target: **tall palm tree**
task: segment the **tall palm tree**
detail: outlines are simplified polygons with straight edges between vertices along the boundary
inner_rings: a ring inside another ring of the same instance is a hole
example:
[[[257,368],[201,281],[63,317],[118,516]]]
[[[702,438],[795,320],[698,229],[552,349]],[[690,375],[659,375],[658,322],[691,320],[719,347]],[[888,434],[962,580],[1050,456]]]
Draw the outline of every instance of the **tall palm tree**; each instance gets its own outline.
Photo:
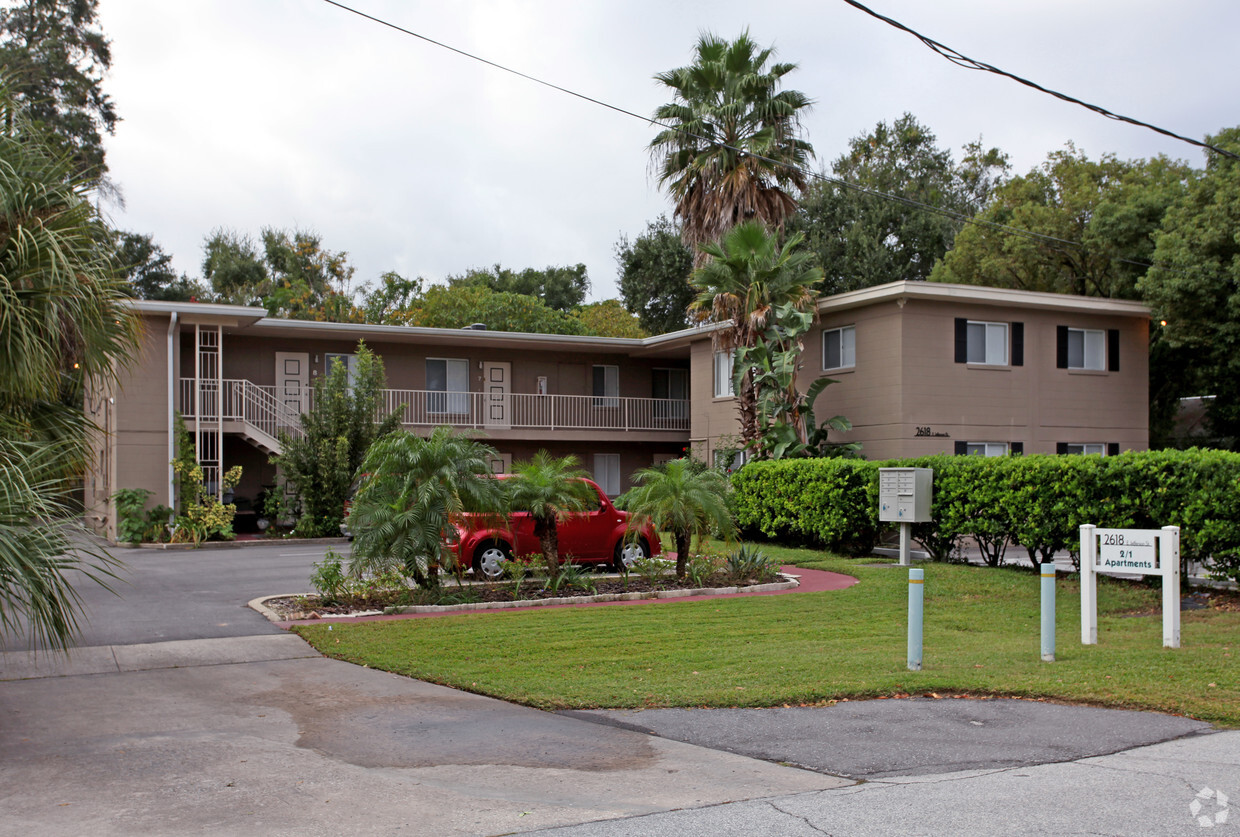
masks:
[[[649,523],[659,530],[672,531],[677,553],[676,573],[678,577],[685,577],[691,538],[695,535],[700,537],[716,532],[727,538],[734,536],[736,527],[726,499],[731,483],[718,471],[707,469],[695,470],[687,459],[677,459],[656,467],[640,469],[633,476],[635,486],[623,498],[624,508],[631,514],[630,525],[635,531]]]
[[[823,271],[813,265],[813,254],[799,248],[804,236],[798,232],[780,247],[776,234],[768,231],[758,221],[748,221],[734,227],[719,244],[704,244],[701,249],[712,260],[691,274],[690,283],[699,293],[689,308],[716,322],[729,324],[714,334],[716,349],[726,351],[755,346],[772,320],[777,308],[788,307],[797,312],[814,311],[816,296],[815,290],[823,278]],[[742,440],[747,444],[759,436],[756,395],[751,374],[744,373],[736,392],[739,404]]]
[[[360,469],[366,476],[353,501],[349,515],[349,526],[355,535],[350,571],[357,576],[397,568],[423,588],[438,584],[437,567],[449,565],[451,555],[445,554],[443,534],[450,529],[452,518],[465,512],[503,514],[505,492],[491,473],[490,462],[498,456],[493,449],[445,426],[439,426],[426,439],[400,430],[372,444]]]
[[[588,475],[579,467],[576,456],[553,457],[544,450],[539,450],[529,462],[513,463],[512,478],[506,480],[511,511],[527,511],[534,522],[534,534],[539,540],[548,570],[554,572],[559,565],[557,521],[572,512],[585,510],[596,497],[593,487],[581,480]]]
[[[17,103],[4,78],[0,76],[0,488],[0,634],[29,633],[32,643],[63,650],[76,631],[77,596],[61,573],[73,567],[102,582],[116,565],[103,551],[73,548],[64,527],[78,525],[66,502],[71,478],[80,474],[87,456],[89,423],[83,412],[84,387],[99,387],[112,380],[136,350],[141,325],[126,304],[125,282],[114,271],[114,239],[93,208],[89,183],[74,174],[73,161],[59,156]]]
[[[775,229],[796,209],[793,192],[805,188],[804,167],[813,156],[812,146],[801,137],[801,116],[812,102],[798,90],[778,90],[784,76],[798,65],[787,63],[768,64],[774,48],[760,49],[746,32],[730,42],[707,32],[698,39],[692,64],[657,74],[654,78],[673,92],[673,101],[658,107],[653,118],[666,127],[649,144],[653,167],[675,201],[675,215],[683,222],[682,237],[691,250],[703,242],[716,242],[737,223],[754,218]]]

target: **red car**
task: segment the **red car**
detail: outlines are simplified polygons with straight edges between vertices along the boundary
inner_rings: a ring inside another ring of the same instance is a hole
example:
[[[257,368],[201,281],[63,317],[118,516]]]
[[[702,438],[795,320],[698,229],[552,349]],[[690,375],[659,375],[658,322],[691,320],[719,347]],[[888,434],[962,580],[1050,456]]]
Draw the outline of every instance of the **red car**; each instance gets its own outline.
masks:
[[[618,569],[643,558],[658,555],[662,549],[657,534],[650,525],[636,531],[629,531],[630,514],[617,509],[602,490],[591,480],[585,479],[597,499],[587,510],[568,514],[557,523],[558,551],[562,559],[569,557],[577,564],[610,564]],[[534,533],[534,522],[528,512],[514,512],[506,518],[490,519],[483,516],[466,515],[456,527],[456,537],[448,543],[463,566],[471,566],[479,578],[497,578],[503,574],[503,563],[515,555],[541,554],[541,543]]]

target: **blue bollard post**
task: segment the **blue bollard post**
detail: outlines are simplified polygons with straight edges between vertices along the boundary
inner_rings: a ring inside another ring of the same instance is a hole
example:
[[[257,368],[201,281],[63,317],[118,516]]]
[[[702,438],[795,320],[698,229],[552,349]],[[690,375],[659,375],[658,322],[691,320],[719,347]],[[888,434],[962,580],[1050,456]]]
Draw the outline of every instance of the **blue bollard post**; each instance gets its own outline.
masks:
[[[924,569],[909,569],[908,641],[908,668],[912,671],[918,671],[922,669],[923,641]]]
[[[1053,562],[1041,563],[1041,659],[1045,662],[1055,662],[1056,632],[1056,568]]]

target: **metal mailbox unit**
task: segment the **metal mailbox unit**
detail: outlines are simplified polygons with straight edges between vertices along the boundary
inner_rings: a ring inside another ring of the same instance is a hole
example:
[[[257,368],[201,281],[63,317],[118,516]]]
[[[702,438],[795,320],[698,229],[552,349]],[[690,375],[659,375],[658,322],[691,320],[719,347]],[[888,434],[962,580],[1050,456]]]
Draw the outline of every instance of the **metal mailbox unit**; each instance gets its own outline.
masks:
[[[879,521],[900,523],[900,565],[910,566],[911,523],[931,522],[931,508],[933,497],[933,468],[879,468]]]

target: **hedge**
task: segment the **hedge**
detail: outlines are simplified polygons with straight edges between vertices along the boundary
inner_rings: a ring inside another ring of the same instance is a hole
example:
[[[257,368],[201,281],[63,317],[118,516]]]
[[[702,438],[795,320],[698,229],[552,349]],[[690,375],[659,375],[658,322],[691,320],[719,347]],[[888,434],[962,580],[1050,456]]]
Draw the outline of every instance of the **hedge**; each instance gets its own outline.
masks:
[[[901,461],[873,462],[845,459],[806,459],[750,463],[733,475],[734,505],[738,524],[747,536],[811,545],[847,554],[865,554],[873,549],[882,527],[877,519],[877,483],[879,467],[928,467],[934,469],[933,523],[915,524],[913,536],[937,561],[952,558],[963,537],[974,537],[991,565],[1011,560],[1008,547],[1019,544],[1033,565],[1061,550],[1077,554],[1080,524],[1090,523],[1109,528],[1157,528],[1168,525],[1181,526],[1181,559],[1206,562],[1210,570],[1240,581],[1240,454],[1214,450],[1192,449],[1131,452],[1109,457],[1074,455],[1036,455],[995,458],[941,455]]]

